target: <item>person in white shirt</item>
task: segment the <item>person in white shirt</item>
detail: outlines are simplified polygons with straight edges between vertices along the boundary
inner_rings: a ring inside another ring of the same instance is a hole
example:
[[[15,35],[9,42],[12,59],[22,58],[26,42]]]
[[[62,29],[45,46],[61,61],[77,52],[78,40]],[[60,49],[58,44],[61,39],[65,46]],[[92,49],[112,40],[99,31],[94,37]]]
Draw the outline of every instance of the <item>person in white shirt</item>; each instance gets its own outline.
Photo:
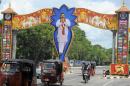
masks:
[[[64,13],[61,13],[60,18],[56,23],[56,25],[58,28],[58,35],[57,35],[59,50],[59,54],[62,54],[65,46],[68,40],[68,28],[70,25],[70,20],[65,18],[65,17]]]

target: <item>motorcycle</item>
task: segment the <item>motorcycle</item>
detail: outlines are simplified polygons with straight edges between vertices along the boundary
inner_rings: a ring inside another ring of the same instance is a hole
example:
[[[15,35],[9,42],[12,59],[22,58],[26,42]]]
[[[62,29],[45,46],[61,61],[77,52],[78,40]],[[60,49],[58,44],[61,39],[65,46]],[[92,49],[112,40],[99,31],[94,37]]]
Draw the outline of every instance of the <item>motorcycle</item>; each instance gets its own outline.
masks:
[[[87,83],[88,83],[89,78],[90,79],[89,73],[86,69],[83,74],[83,78],[86,84]]]

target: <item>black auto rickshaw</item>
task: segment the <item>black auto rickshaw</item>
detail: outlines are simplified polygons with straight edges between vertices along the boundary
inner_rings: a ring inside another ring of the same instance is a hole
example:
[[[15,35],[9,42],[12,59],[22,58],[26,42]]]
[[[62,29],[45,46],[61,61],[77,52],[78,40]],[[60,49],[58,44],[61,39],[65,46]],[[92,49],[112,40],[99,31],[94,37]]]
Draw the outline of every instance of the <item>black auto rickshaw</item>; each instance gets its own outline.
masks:
[[[57,60],[47,60],[43,61],[41,72],[42,74],[41,75],[41,79],[42,83],[43,83],[48,86],[51,84],[60,83],[61,86],[62,84],[64,79],[63,72],[63,63],[61,61]]]
[[[0,80],[0,86],[36,86],[36,70],[34,62],[32,60],[22,59],[5,59],[7,60],[2,60],[0,63],[1,64],[2,64],[0,68],[0,77],[1,75]]]

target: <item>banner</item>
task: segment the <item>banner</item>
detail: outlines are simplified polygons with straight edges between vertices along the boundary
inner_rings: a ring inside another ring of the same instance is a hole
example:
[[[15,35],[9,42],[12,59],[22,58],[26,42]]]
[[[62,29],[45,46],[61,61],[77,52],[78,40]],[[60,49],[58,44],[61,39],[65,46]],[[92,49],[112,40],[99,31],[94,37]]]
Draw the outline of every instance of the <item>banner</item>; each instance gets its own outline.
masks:
[[[116,16],[118,15],[114,14],[101,14],[84,8],[77,8],[75,12],[75,14],[77,17],[77,22],[80,23],[85,23],[95,27],[103,29],[116,30],[117,28],[117,17]]]
[[[62,5],[59,9],[57,8],[53,8],[53,15],[51,17],[51,26],[52,24],[55,28],[54,35],[54,40],[56,48],[57,51],[59,55],[59,59],[63,62],[65,61],[65,56],[71,42],[72,36],[72,27],[76,25],[77,23],[76,24],[75,19],[77,18],[74,14],[73,16],[75,9],[76,8],[69,8],[65,5]]]
[[[88,24],[95,27],[103,29],[113,30],[117,30],[117,18],[116,16],[118,15],[114,14],[101,14],[84,8],[75,8],[75,10],[74,15],[77,16],[76,22],[79,23],[83,23]],[[33,13],[24,15],[18,15],[14,16],[12,23],[13,21],[13,29],[26,29],[32,26],[35,26],[39,24],[46,23],[50,23],[51,21],[50,15],[51,17],[53,13],[52,9],[44,9],[37,11]]]
[[[118,30],[117,45],[117,63],[122,64],[127,64],[128,54],[128,24],[129,20],[128,22],[129,16],[130,15],[126,12],[122,12],[118,14],[118,25],[119,29]]]
[[[12,45],[12,37],[11,33],[12,31],[11,26],[12,25],[8,24],[9,22],[11,23],[11,21],[9,21],[8,22],[7,24],[7,20],[6,22],[5,20],[5,24],[2,30],[2,55],[3,59],[11,59],[11,55]]]
[[[52,15],[52,10],[50,9],[43,9],[41,10],[40,10],[36,12],[30,14],[22,15],[18,15],[14,16],[12,21],[13,25],[13,29],[28,29],[30,27],[35,26],[42,23],[48,23],[52,20],[50,20],[50,16]]]
[[[128,70],[129,66],[128,64],[111,64],[110,66],[111,74],[114,75],[128,75],[129,73],[129,68]]]

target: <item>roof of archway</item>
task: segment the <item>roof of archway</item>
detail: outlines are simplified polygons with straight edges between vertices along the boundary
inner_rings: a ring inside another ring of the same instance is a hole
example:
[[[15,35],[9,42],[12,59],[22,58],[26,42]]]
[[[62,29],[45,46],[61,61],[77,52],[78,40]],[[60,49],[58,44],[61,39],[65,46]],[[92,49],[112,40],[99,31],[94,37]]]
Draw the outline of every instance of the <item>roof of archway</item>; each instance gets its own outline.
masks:
[[[10,7],[7,8],[7,9],[0,13],[3,13],[1,14],[7,13],[18,14]]]
[[[124,5],[122,6],[116,11],[117,13],[120,12],[129,12],[130,14],[129,8],[128,10],[127,6]]]
[[[83,8],[75,8],[75,13],[73,14],[77,16],[76,22],[79,23],[83,23],[88,24],[97,28],[111,30],[117,30],[117,19],[116,14],[103,14],[99,13]],[[46,8],[47,9],[42,9],[38,11],[28,14],[22,15],[15,15],[13,19],[13,29],[25,29],[30,27],[33,26],[44,23],[50,23],[51,21],[51,17],[53,13],[52,9]]]

